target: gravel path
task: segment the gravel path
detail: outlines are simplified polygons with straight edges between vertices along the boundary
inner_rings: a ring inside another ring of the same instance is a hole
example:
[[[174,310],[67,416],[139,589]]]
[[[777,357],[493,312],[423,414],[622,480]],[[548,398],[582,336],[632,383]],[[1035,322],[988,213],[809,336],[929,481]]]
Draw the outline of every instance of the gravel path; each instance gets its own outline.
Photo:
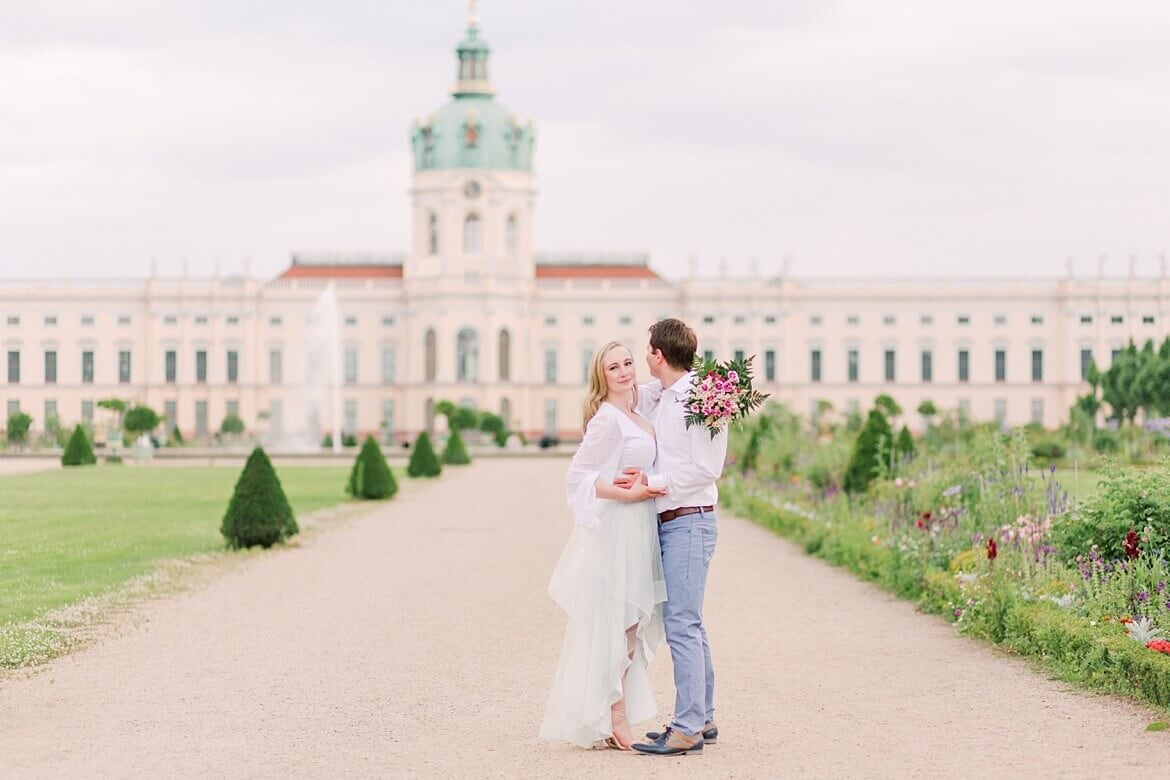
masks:
[[[665,759],[544,744],[535,737],[563,632],[563,618],[544,592],[548,576],[569,529],[560,486],[566,460],[497,459],[445,473],[438,483],[410,486],[397,499],[291,548],[246,558],[195,590],[143,604],[116,635],[34,673],[0,678],[0,775],[8,776],[311,776],[376,775],[573,777],[627,771],[644,775],[988,776],[1165,776],[1170,765],[1170,735],[1142,730],[1158,713],[1118,699],[1078,693],[981,644],[958,637],[949,626],[811,558],[757,526],[724,515],[708,593],[708,622],[719,678],[720,741],[700,755]],[[662,653],[651,670],[664,719],[673,700],[668,653]]]

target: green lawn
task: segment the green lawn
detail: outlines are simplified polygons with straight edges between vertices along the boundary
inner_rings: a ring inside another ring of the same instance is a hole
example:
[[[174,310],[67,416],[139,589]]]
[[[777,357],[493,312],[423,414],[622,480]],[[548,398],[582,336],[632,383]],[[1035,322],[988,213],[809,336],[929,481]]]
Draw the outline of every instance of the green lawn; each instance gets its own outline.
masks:
[[[136,576],[149,572],[161,561],[225,548],[219,528],[240,468],[138,468],[101,465],[53,472],[0,477],[0,629],[37,618],[50,610],[113,591]],[[276,470],[297,516],[348,500],[344,490],[349,467],[283,467]]]
[[[1078,469],[1066,468],[1058,468],[1055,474],[1056,479],[1069,493],[1070,497],[1083,500],[1096,492],[1101,477],[1099,472],[1082,467]]]

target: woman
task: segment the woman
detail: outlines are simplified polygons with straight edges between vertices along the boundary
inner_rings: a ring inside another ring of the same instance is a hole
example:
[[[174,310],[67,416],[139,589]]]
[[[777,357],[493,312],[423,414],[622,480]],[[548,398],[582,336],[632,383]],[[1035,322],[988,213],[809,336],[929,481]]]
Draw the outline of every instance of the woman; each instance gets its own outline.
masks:
[[[576,524],[552,577],[548,591],[569,616],[566,636],[541,731],[542,738],[590,747],[629,749],[633,741],[629,725],[655,716],[656,707],[645,670],[663,635],[661,604],[666,598],[653,497],[663,493],[640,483],[623,489],[613,485],[614,476],[629,466],[651,471],[657,451],[652,425],[635,411],[637,396],[634,361],[628,348],[612,341],[596,352],[590,364],[588,396],[584,409],[585,435],[570,465],[567,477],[568,502]]]

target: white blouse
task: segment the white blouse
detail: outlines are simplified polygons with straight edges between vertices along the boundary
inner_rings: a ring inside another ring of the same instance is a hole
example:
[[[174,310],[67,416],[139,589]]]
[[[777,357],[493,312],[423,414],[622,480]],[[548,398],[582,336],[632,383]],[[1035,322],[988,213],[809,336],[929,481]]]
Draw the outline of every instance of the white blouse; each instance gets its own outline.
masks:
[[[602,512],[613,500],[599,498],[596,493],[596,484],[599,478],[611,483],[620,470],[631,467],[651,471],[656,457],[656,446],[654,437],[611,403],[603,402],[597,412],[587,425],[583,439],[569,466],[566,482],[568,504],[576,524],[586,528],[595,528],[599,523]]]

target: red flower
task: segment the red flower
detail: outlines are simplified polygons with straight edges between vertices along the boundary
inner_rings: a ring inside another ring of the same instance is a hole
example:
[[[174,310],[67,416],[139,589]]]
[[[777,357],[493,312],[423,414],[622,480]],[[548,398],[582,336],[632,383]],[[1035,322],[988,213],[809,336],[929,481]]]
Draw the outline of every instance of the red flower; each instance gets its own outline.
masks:
[[[1123,544],[1123,549],[1128,559],[1135,559],[1140,555],[1139,536],[1135,530],[1129,530],[1126,535]]]
[[[997,546],[994,538],[989,537],[987,541],[987,556],[989,561],[993,561],[997,556]]]
[[[1155,639],[1147,643],[1146,646],[1149,649],[1166,654],[1170,654],[1170,641],[1162,639]]]
[[[916,522],[916,526],[920,529],[924,529],[925,527],[925,523],[922,517],[919,517]]]

